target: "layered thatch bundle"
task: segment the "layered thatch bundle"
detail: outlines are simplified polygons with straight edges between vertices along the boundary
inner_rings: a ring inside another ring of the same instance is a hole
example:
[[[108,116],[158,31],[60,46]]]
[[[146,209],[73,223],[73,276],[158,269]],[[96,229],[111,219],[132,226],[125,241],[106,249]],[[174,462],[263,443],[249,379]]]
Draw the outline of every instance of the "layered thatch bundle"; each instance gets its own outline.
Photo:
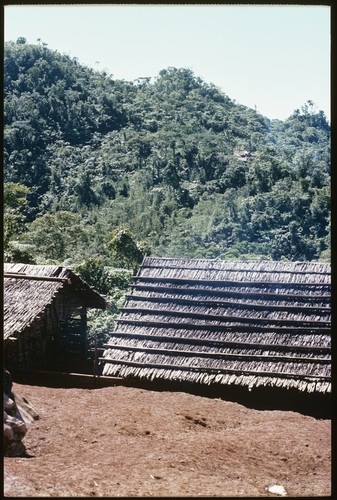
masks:
[[[43,357],[48,352],[50,357],[61,352],[60,330],[62,322],[67,321],[76,314],[85,316],[87,308],[106,308],[106,300],[70,269],[58,266],[17,264],[4,263],[4,333],[6,360],[9,366],[20,365],[32,368],[36,368],[49,363]]]
[[[331,265],[322,263],[255,261],[237,261],[233,262],[201,259],[170,259],[145,258],[116,324],[102,357],[103,375],[108,375],[149,380],[174,380],[207,384],[233,384],[251,387],[272,386],[297,389],[301,391],[326,393],[331,391]]]

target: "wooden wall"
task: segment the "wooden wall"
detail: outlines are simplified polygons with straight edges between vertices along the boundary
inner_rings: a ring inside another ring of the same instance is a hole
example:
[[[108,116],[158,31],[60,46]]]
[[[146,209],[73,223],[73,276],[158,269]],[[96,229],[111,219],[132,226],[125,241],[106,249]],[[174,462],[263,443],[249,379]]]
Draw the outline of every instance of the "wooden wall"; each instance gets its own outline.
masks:
[[[71,291],[61,291],[54,298],[53,302],[47,306],[43,313],[21,332],[16,335],[16,340],[8,340],[5,344],[5,365],[7,369],[12,370],[16,368],[60,370],[68,369],[72,371],[72,356],[77,367],[86,360],[87,350],[87,339],[86,335],[87,323],[87,309]]]

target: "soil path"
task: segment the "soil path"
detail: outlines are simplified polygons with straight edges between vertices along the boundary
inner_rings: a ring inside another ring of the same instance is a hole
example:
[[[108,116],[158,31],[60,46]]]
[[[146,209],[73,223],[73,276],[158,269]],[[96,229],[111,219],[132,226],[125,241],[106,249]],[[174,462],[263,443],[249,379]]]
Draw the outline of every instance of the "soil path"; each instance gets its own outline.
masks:
[[[283,485],[289,496],[331,496],[331,421],[318,419],[289,411],[254,410],[236,403],[180,392],[159,392],[132,387],[118,386],[95,389],[55,388],[13,383],[13,391],[28,399],[40,415],[40,419],[30,424],[24,440],[30,458],[4,458],[4,493],[6,497],[63,496],[67,497],[100,496],[107,497],[130,496],[213,496],[226,497],[249,496],[278,496],[265,490],[271,484]]]

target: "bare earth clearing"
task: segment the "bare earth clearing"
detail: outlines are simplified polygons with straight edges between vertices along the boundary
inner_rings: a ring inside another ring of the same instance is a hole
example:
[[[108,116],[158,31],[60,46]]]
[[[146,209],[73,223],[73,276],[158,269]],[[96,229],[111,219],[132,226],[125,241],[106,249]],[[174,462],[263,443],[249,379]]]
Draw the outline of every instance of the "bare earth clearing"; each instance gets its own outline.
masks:
[[[217,496],[221,497],[252,496],[278,496],[265,490],[267,486],[273,484],[282,485],[290,496],[331,496],[331,421],[318,419],[295,412],[287,411],[254,410],[236,403],[179,392],[159,392],[131,387],[117,386],[92,389],[43,387],[13,383],[13,392],[27,398],[39,413],[40,419],[29,425],[24,441],[30,458],[4,458],[4,493],[6,497],[25,497],[56,496],[63,497],[103,496],[107,497],[130,496]]]

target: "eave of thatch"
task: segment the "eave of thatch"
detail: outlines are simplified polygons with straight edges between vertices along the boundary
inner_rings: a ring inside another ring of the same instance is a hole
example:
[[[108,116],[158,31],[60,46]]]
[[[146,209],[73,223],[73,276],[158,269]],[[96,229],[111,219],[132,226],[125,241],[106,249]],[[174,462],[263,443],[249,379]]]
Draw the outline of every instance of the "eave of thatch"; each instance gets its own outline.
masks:
[[[104,375],[108,375],[154,380],[158,379],[187,381],[205,384],[215,383],[243,385],[250,387],[264,385],[276,387],[291,388],[309,392],[331,392],[331,273],[329,264],[320,263],[256,261],[231,262],[201,259],[174,259],[146,258],[134,280],[131,293],[127,298],[101,359]]]
[[[59,293],[67,288],[71,288],[72,292],[77,295],[84,306],[103,309],[107,306],[104,298],[78,276],[69,269],[58,266],[43,266],[33,265],[4,263],[4,339],[9,339],[13,338],[24,329],[28,327],[38,318],[43,314],[47,306],[51,304]]]

